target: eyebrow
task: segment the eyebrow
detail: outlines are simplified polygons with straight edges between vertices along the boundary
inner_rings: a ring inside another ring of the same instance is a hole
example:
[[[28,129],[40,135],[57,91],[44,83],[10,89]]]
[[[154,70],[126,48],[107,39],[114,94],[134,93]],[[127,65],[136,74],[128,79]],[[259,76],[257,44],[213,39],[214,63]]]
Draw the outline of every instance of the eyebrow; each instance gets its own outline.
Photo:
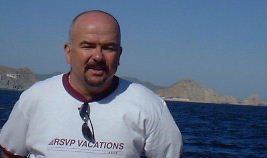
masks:
[[[116,47],[120,46],[120,45],[116,43],[111,42],[109,43],[104,44],[104,46],[112,46]]]
[[[95,43],[92,43],[87,41],[83,41],[79,44],[80,46],[87,45],[95,45]]]
[[[110,46],[119,47],[120,45],[120,44],[112,42],[108,42],[110,43],[105,43],[101,46]],[[81,46],[86,45],[96,45],[96,43],[94,43],[86,41],[82,41],[79,45]]]

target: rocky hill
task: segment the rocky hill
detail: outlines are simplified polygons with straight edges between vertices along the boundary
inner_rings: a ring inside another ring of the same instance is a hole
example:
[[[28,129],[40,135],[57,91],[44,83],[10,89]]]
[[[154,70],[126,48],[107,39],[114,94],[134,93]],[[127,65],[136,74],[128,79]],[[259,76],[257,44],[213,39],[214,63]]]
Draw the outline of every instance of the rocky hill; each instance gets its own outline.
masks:
[[[170,87],[162,89],[156,91],[156,93],[163,97],[173,100],[189,101],[196,102],[212,103],[227,104],[232,104],[253,105],[265,105],[266,103],[260,99],[258,95],[250,97],[245,101],[238,101],[235,97],[231,96],[223,96],[211,89],[203,86],[196,82],[191,79],[185,79],[170,86]]]
[[[0,66],[0,89],[5,89],[18,90],[22,90],[26,89],[36,82],[37,81],[34,74],[33,73],[30,69],[26,68],[24,68],[16,69],[3,66]]]
[[[241,102],[242,105],[266,105],[267,107],[267,103],[262,100],[258,94],[253,94],[246,99]]]

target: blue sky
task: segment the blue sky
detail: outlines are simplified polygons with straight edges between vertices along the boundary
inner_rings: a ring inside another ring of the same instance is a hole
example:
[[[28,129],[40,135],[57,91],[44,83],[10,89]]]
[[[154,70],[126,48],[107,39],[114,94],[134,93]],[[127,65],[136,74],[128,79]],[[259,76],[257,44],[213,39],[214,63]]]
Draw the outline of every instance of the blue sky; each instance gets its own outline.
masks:
[[[0,0],[0,65],[18,68],[27,67],[37,73],[66,72],[70,68],[65,62],[63,45],[67,40],[68,29],[72,18],[82,11],[96,9],[104,10],[114,15],[121,24],[123,53],[117,75],[134,77],[151,82],[158,85],[168,86],[183,79],[190,78],[223,95],[231,95],[241,99],[248,97],[251,93],[259,93],[266,101],[267,95],[267,6],[266,0],[167,0],[126,1],[122,0],[111,1],[107,0],[75,0],[69,1],[59,0],[55,1],[51,0],[42,1],[34,0],[23,1],[19,0]]]

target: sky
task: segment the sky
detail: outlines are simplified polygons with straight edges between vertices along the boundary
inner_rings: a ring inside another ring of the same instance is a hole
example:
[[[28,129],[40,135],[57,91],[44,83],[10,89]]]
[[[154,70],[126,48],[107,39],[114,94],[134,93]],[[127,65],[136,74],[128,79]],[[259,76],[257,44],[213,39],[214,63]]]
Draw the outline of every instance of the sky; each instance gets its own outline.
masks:
[[[70,66],[66,64],[63,47],[68,38],[68,30],[72,19],[81,12],[88,10],[102,10],[110,13],[117,18],[121,26],[123,52],[117,74],[121,76],[135,77],[141,80],[148,81],[159,86],[169,86],[181,80],[190,78],[222,95],[231,95],[243,100],[252,94],[257,93],[265,100],[267,99],[267,0],[261,0],[151,0],[137,1],[115,0],[72,0],[68,1],[62,0],[47,0],[43,1],[37,0],[0,0],[0,65],[18,68],[26,67],[39,74],[58,72],[67,72]]]

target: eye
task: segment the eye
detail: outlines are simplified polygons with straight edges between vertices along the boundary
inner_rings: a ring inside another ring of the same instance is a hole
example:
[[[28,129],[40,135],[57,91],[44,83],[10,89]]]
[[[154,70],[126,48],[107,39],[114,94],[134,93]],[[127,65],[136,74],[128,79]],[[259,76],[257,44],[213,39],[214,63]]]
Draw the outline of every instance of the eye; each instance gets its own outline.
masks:
[[[113,52],[118,50],[118,46],[114,44],[108,44],[110,45],[106,45],[102,46],[102,48],[104,51],[108,51]]]
[[[81,41],[80,48],[87,49],[92,49],[96,48],[96,45],[93,43],[91,43],[83,41],[82,43]]]
[[[81,48],[88,49],[94,49],[96,47],[93,45],[82,45]]]

